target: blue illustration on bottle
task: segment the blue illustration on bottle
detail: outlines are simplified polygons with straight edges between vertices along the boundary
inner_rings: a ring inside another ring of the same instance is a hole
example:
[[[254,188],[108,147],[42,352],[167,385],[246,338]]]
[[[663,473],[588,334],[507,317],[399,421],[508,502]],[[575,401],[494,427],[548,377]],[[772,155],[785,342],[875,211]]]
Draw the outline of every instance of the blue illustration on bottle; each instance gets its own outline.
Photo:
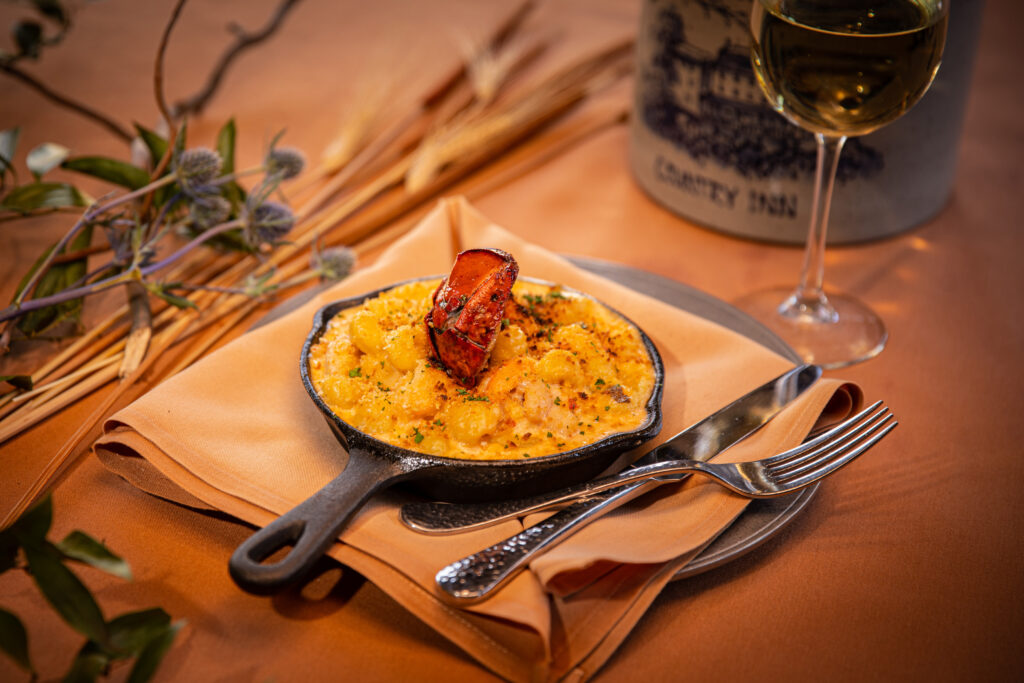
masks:
[[[638,84],[639,114],[650,131],[682,150],[701,163],[711,160],[749,179],[784,178],[796,179],[814,175],[817,150],[812,135],[790,123],[770,107],[756,80],[750,61],[749,47],[725,39],[716,50],[687,41],[685,20],[673,6],[661,8],[655,19],[653,36],[654,53],[647,69],[642,72]],[[855,138],[846,142],[837,173],[838,182],[873,176],[884,168],[883,154]],[[724,23],[746,29],[748,16],[713,0],[688,0],[695,10],[714,14]]]

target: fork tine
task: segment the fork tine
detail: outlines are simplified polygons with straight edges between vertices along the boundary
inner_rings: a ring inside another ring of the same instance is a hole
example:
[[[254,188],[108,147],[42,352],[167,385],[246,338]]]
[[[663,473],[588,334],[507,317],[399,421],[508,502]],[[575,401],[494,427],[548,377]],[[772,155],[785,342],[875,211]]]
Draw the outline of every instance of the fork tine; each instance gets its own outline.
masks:
[[[785,460],[765,463],[777,475],[798,473],[814,466],[816,462],[833,457],[832,454],[835,449],[851,442],[856,443],[860,436],[871,429],[880,421],[892,414],[887,406],[883,406],[880,410],[868,415],[858,422],[849,426],[843,433],[837,435],[829,442],[810,452],[786,458]]]
[[[788,466],[781,468],[772,468],[772,476],[780,480],[789,479],[812,471],[827,464],[871,436],[882,425],[888,421],[895,419],[887,409],[875,415],[856,430],[828,448],[822,448],[820,453],[813,459],[808,459],[796,466]]]
[[[898,425],[894,416],[889,415],[884,421],[878,424],[870,431],[863,435],[856,443],[837,449],[837,457],[827,462],[820,463],[818,467],[795,478],[790,474],[781,478],[779,484],[789,490],[794,490],[808,485],[834,472],[847,464],[876,444]]]
[[[816,437],[780,454],[765,460],[764,464],[774,467],[781,466],[787,463],[807,456],[812,457],[826,448],[830,447],[838,440],[843,439],[872,413],[884,404],[880,399],[870,406]]]

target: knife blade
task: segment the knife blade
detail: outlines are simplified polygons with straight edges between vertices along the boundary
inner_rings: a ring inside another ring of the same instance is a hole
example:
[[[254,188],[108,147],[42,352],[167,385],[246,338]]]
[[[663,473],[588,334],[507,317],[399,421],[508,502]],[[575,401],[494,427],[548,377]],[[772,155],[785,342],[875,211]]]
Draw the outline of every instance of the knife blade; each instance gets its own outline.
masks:
[[[443,599],[454,604],[465,605],[484,600],[525,568],[533,557],[563,541],[588,523],[661,484],[661,480],[651,478],[601,491],[570,505],[541,522],[503,541],[448,565],[436,574],[435,582]],[[637,462],[640,467],[656,465],[660,462],[685,457],[705,461],[755,432],[814,383],[821,376],[821,368],[806,364],[786,372],[698,422],[651,451]],[[669,478],[675,481],[683,479],[685,475]]]
[[[575,501],[618,486],[659,475],[659,465],[683,458],[707,460],[755,431],[821,376],[821,369],[816,366],[809,365],[798,367],[761,386],[684,430],[640,458],[620,473],[526,498],[473,504],[460,504],[429,502],[408,503],[401,508],[400,519],[410,528],[426,534],[453,534],[486,527],[528,514],[564,506]]]

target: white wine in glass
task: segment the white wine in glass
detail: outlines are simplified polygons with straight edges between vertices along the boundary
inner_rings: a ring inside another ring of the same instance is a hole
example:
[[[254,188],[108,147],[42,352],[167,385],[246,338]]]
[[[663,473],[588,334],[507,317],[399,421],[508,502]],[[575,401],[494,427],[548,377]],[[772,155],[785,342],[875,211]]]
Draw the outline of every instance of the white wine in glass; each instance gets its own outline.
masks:
[[[772,106],[792,123],[815,134],[818,152],[810,224],[800,281],[795,290],[784,288],[756,292],[736,301],[737,305],[774,330],[807,360],[826,367],[840,367],[871,358],[882,350],[888,336],[883,322],[871,309],[853,297],[823,291],[824,259],[829,209],[840,153],[847,137],[867,134],[905,114],[928,89],[939,67],[947,29],[949,0],[753,0],[751,19],[752,62],[757,79]]]

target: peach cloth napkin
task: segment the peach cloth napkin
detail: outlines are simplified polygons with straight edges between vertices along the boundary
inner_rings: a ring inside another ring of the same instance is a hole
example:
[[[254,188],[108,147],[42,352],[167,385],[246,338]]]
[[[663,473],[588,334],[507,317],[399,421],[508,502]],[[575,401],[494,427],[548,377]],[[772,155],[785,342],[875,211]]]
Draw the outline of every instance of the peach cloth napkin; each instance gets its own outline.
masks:
[[[111,418],[95,448],[105,465],[142,489],[186,505],[222,511],[261,527],[309,497],[343,470],[345,455],[302,386],[298,373],[299,354],[315,311],[326,303],[413,277],[447,273],[457,250],[481,246],[501,247],[515,255],[522,274],[574,286],[625,312],[651,336],[665,360],[664,426],[656,444],[793,365],[741,335],[587,272],[489,222],[461,198],[446,199],[412,231],[387,250],[373,266],[360,271],[289,315],[243,336],[153,390]],[[456,609],[435,598],[433,576],[442,566],[522,530],[520,521],[455,536],[430,537],[407,530],[398,520],[398,505],[410,495],[397,490],[380,495],[359,512],[329,554],[359,572],[498,675],[511,680],[584,679],[594,674],[630,631],[665,584],[741,513],[748,502],[700,478],[681,485],[665,486],[598,521],[542,557],[494,597],[470,608]],[[822,380],[762,430],[721,455],[721,460],[752,460],[799,443],[816,423],[845,416],[860,400],[857,387],[835,380]]]

